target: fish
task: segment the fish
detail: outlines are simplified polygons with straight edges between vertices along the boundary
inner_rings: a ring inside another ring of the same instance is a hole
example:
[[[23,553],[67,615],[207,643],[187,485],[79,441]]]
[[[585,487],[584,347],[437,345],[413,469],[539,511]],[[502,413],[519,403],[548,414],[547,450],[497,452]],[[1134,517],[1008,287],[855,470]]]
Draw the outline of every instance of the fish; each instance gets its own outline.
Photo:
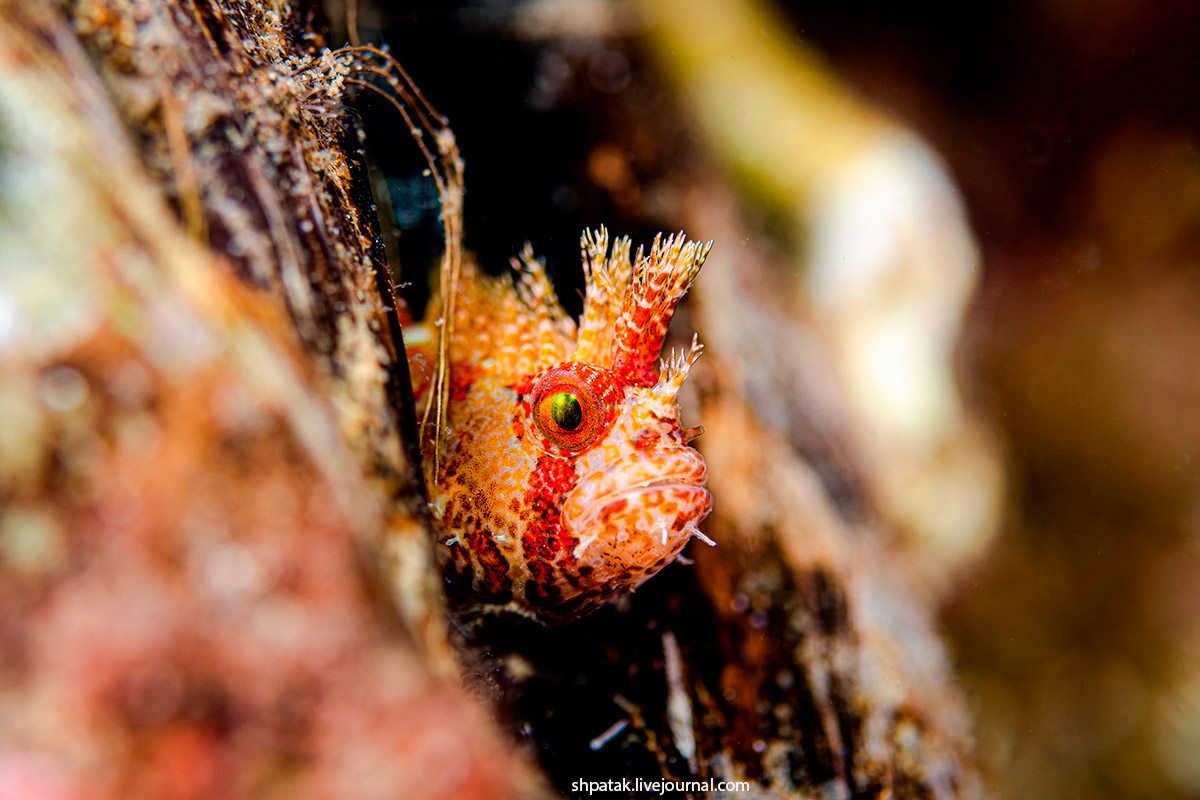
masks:
[[[468,611],[511,611],[546,624],[569,622],[631,592],[676,559],[692,537],[714,544],[699,528],[713,506],[704,458],[689,444],[703,429],[680,425],[678,394],[703,349],[694,335],[690,347],[658,361],[673,313],[707,258],[713,242],[688,241],[684,234],[660,235],[631,257],[632,240],[618,237],[610,246],[606,228],[583,232],[581,246],[585,283],[584,310],[578,323],[563,310],[544,267],[528,246],[513,264],[515,278],[486,276],[463,250],[464,164],[452,130],[395,59],[375,46],[343,48],[351,85],[378,93],[396,108],[423,156],[438,193],[445,244],[440,267],[440,293],[421,322],[414,322],[400,296],[394,296],[417,413],[423,477],[446,583]],[[370,83],[371,76],[385,80],[385,88]]]
[[[526,244],[510,276],[488,277],[467,257],[442,276],[454,278],[421,325],[404,332],[418,413],[428,422],[421,431],[424,478],[448,586],[474,611],[511,611],[546,624],[569,623],[630,592],[675,560],[693,536],[712,544],[699,527],[712,508],[704,459],[689,443],[703,429],[682,427],[677,396],[703,349],[694,335],[690,347],[658,360],[675,308],[695,279],[713,244],[689,241],[683,233],[658,237],[631,256],[631,239],[618,237],[610,246],[606,229],[583,232],[581,250],[586,288],[583,312],[578,322],[563,310],[543,264]]]

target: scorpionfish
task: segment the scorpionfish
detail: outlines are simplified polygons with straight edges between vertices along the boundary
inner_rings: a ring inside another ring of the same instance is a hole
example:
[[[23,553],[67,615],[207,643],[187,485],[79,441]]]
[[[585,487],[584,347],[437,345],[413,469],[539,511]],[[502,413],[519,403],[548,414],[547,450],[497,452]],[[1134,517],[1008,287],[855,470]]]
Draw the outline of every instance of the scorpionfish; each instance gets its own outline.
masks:
[[[546,623],[570,621],[632,590],[674,560],[693,535],[709,543],[698,527],[712,508],[704,459],[688,443],[701,429],[680,427],[677,394],[702,348],[693,336],[691,348],[656,363],[675,307],[695,278],[712,245],[686,241],[684,235],[657,237],[647,254],[641,247],[631,260],[629,238],[617,239],[610,253],[604,228],[581,237],[586,287],[584,311],[578,324],[562,310],[543,266],[526,245],[514,279],[483,276],[470,262],[463,264],[446,333],[449,371],[443,422],[423,442],[427,489],[439,532],[440,553],[451,587],[460,586],[480,609],[506,608]],[[419,411],[435,396],[432,352],[417,341],[408,350]]]

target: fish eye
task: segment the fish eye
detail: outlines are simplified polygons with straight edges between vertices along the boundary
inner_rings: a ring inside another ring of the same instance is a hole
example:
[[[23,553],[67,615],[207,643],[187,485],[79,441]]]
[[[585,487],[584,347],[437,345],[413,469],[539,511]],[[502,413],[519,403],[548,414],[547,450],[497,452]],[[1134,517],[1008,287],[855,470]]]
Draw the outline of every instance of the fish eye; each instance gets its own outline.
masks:
[[[583,410],[577,397],[564,391],[553,396],[550,407],[550,417],[557,426],[567,431],[576,431],[583,422]]]
[[[543,374],[534,385],[530,395],[530,409],[536,427],[544,442],[564,452],[575,453],[588,449],[605,434],[614,417],[614,399],[601,376],[601,370],[590,365],[565,362]]]

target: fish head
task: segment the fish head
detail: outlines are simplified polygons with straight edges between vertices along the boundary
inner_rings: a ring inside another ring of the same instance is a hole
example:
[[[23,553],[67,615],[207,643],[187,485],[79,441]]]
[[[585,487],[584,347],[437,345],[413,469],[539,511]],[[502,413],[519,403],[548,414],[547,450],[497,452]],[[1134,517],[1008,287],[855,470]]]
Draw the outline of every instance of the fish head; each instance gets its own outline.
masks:
[[[450,408],[443,472],[438,478],[435,507],[442,520],[458,572],[469,578],[476,594],[493,604],[509,605],[546,622],[577,617],[631,591],[672,562],[694,534],[712,507],[703,457],[687,443],[697,432],[680,424],[678,394],[702,349],[694,338],[690,349],[657,362],[673,309],[696,273],[708,249],[675,237],[656,241],[649,257],[639,251],[636,264],[628,259],[628,240],[619,241],[611,259],[604,256],[608,246],[595,235],[584,240],[589,291],[583,317],[568,347],[524,349],[567,356],[549,362],[514,362],[534,369],[483,376],[470,382]],[[588,244],[602,256],[587,262]]]

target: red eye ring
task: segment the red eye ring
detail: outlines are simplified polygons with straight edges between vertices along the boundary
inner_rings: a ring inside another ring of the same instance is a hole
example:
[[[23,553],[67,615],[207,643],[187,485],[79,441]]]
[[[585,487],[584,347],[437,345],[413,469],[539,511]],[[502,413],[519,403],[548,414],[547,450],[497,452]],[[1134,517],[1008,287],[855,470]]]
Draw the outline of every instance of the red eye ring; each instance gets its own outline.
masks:
[[[578,452],[588,449],[607,432],[615,413],[615,398],[611,383],[602,369],[588,364],[568,362],[552,368],[540,377],[531,391],[530,402],[533,418],[539,433],[552,445],[567,452]]]

